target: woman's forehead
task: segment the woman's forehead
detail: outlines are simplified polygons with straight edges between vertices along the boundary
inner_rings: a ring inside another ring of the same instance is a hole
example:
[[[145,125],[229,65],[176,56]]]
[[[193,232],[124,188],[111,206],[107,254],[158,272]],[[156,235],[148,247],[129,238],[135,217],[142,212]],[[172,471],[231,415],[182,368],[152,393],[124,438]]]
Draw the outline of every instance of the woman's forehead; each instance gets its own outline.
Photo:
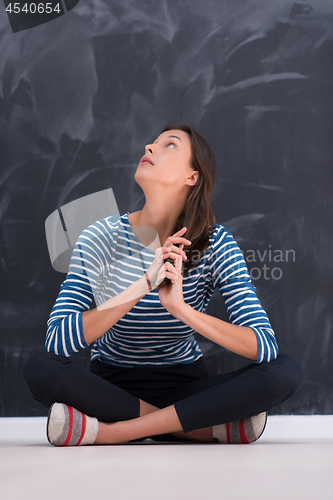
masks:
[[[157,137],[154,142],[156,142],[160,139],[170,138],[174,138],[177,139],[182,143],[187,140],[186,139],[187,137],[189,141],[189,139],[188,134],[185,132],[180,130],[174,129],[173,130],[169,130],[164,132]]]

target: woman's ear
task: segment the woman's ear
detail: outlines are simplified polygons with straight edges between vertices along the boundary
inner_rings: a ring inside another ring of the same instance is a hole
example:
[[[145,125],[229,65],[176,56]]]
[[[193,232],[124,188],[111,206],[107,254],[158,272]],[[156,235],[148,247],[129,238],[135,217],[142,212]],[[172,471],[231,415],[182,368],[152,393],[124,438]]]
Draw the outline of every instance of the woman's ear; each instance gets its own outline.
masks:
[[[197,171],[192,171],[190,175],[187,177],[186,182],[187,185],[193,186],[198,182],[199,176],[199,172]]]

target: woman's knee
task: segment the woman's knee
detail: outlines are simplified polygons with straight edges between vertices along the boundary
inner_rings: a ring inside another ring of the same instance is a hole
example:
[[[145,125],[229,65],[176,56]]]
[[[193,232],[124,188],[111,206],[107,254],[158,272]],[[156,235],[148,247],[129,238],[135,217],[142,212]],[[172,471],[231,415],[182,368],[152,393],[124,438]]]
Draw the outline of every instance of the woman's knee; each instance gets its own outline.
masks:
[[[29,388],[30,387],[34,386],[47,378],[52,372],[52,366],[60,361],[59,356],[48,352],[45,350],[41,350],[33,353],[25,362],[22,368],[21,372],[24,379]]]
[[[64,367],[66,372],[67,365],[71,363],[68,359],[43,350],[33,353],[25,362],[22,369],[22,376],[33,397],[47,407],[49,407],[57,399],[55,399],[59,391],[67,382],[67,373],[64,373]]]
[[[304,380],[304,374],[303,369],[301,365],[297,359],[290,355],[286,354],[279,354],[277,358],[272,362],[272,370],[274,367],[274,374],[276,383],[285,391],[291,395],[300,388]]]

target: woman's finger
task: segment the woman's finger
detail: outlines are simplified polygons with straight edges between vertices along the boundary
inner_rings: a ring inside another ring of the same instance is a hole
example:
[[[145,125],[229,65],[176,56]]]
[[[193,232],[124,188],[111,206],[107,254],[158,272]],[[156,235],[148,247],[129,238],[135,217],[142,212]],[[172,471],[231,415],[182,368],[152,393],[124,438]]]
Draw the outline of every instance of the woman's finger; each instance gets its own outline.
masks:
[[[173,237],[174,236],[179,235],[181,234],[184,234],[186,232],[187,228],[185,226],[178,231],[179,232],[174,233]]]
[[[168,255],[168,257],[174,260],[179,256],[184,260],[187,260],[187,257],[185,252],[181,251],[180,253],[173,252],[169,251],[171,252],[168,252],[164,255]]]
[[[169,246],[176,243],[182,243],[187,245],[191,245],[191,241],[183,237],[169,236],[167,239],[164,246]]]
[[[171,245],[167,248],[171,248],[171,252],[175,253],[176,254],[182,254],[186,261],[186,253],[183,249],[184,249],[184,242],[182,242],[180,246],[172,245]],[[182,248],[181,247],[182,245]]]
[[[164,244],[164,246],[168,245],[171,243],[184,243],[188,245],[192,244],[191,243],[188,239],[184,237],[184,235],[187,229],[188,228],[184,227],[183,228],[167,238]]]
[[[181,274],[182,266],[182,255],[178,255],[176,262],[176,268]],[[184,244],[181,244],[183,245],[179,245],[181,246],[179,247],[181,251],[183,250],[184,246]]]
[[[170,255],[169,255],[172,250],[172,247],[170,246],[162,246],[164,247],[160,247],[155,250],[155,260],[156,262],[163,263],[166,258],[170,257]]]
[[[158,273],[156,280],[156,285],[158,286],[161,282],[162,284],[162,282],[166,276],[165,275],[165,270],[163,266],[162,266],[159,272]]]
[[[173,277],[177,277],[182,274],[182,259],[180,255],[177,255],[175,260],[175,264],[174,265],[168,261],[164,263],[164,268],[166,273],[167,273],[165,277],[169,278]]]
[[[170,246],[168,247],[163,247],[161,248],[161,252],[160,256],[162,257],[168,255],[169,255],[172,250],[172,247]]]

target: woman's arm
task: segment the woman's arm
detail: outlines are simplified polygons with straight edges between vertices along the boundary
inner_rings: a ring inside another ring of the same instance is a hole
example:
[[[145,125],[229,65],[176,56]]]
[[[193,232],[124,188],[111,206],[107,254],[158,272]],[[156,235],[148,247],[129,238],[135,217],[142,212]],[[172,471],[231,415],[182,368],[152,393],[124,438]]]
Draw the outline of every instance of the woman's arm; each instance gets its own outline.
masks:
[[[237,354],[256,361],[258,357],[258,345],[256,336],[254,332],[251,328],[232,324],[196,310],[184,301],[182,289],[183,287],[183,280],[181,270],[181,261],[178,257],[174,262],[174,265],[167,263],[165,267],[167,268],[167,272],[159,271],[171,280],[172,287],[167,290],[160,290],[159,295],[162,305],[176,318],[184,323],[197,332],[214,342]]]
[[[163,259],[169,256],[175,257],[178,255],[180,262],[186,257],[185,252],[182,252],[185,241],[189,243],[183,236],[185,227],[166,239],[164,246],[155,250],[155,259],[146,274],[133,283],[120,293],[105,302],[97,308],[86,311],[82,314],[84,336],[87,343],[93,342],[111,328],[115,323],[132,309],[138,301],[148,293],[149,289],[148,283],[145,275],[147,274],[150,280],[150,289],[157,288],[156,279],[159,274],[160,269],[162,272]],[[184,242],[178,248],[174,246],[174,243],[179,243]]]
[[[106,332],[135,306],[137,302],[147,294],[149,290],[145,274],[122,292],[108,300],[98,307],[86,311],[82,313],[82,321],[84,337],[87,344],[89,344],[97,339]]]
[[[108,253],[108,249],[112,247],[112,236],[105,229],[100,220],[84,230],[79,237],[74,248],[67,276],[63,282],[47,323],[46,347],[47,351],[67,357],[84,348],[101,336],[132,308],[137,302],[149,292],[149,287],[144,276],[129,284],[127,288],[94,309],[90,309],[91,304],[94,297],[94,289],[97,294],[105,275],[108,271],[108,264],[113,261],[112,255]]]
[[[234,332],[237,336],[236,347],[237,349],[237,342],[243,340],[245,351],[255,354],[253,350],[248,351],[248,345],[249,339],[256,337],[257,345],[257,358],[255,361],[254,356],[248,357],[258,363],[271,361],[277,358],[278,352],[278,347],[274,333],[268,317],[260,302],[248,271],[244,257],[237,243],[231,233],[227,232],[223,226],[219,226],[217,231],[212,253],[210,257],[210,263],[212,272],[213,286],[218,288],[223,298],[231,324],[228,330],[230,335]],[[244,338],[239,335],[240,327],[247,329],[247,334]],[[232,339],[226,339],[227,343]],[[248,330],[253,330],[251,334]]]
[[[66,278],[61,285],[58,296],[54,304],[47,323],[47,328],[45,346],[47,351],[62,356],[69,356],[87,347],[88,343],[85,340],[82,327],[82,313],[90,308],[94,296],[92,287],[97,286],[99,277],[102,271],[102,267],[103,263],[99,251],[99,247],[107,246],[108,242],[106,233],[102,224],[96,222],[84,230],[79,237],[74,248]]]
[[[149,288],[145,275],[133,281],[133,274],[127,273],[126,265],[122,264],[120,271],[120,279],[126,288],[94,309],[90,309],[94,295],[93,290],[98,295],[100,290],[104,287],[104,279],[108,272],[108,266],[111,262],[113,267],[117,264],[114,259],[114,254],[109,253],[109,248],[115,245],[106,238],[112,238],[109,232],[104,229],[101,221],[97,221],[82,232],[74,248],[66,280],[62,283],[60,292],[54,305],[47,323],[46,350],[67,357],[84,348],[103,335],[135,306],[150,290],[156,287],[156,277],[164,259],[170,254],[169,250],[173,248],[175,252],[180,252],[179,248],[173,247],[173,243],[188,241],[180,236],[184,231],[179,231],[167,239],[166,245],[155,250],[155,259],[147,271],[151,284],[151,288]]]
[[[276,342],[275,335],[268,318],[256,294],[243,256],[236,242],[231,234],[227,232],[223,226],[219,226],[215,231],[214,236],[215,240],[207,262],[211,273],[211,289],[218,287],[225,303],[230,323],[198,311],[184,302],[182,290],[182,279],[180,262],[176,262],[175,266],[168,264],[167,276],[171,279],[172,285],[171,289],[159,291],[161,304],[175,317],[205,337],[233,352],[259,363],[274,360],[278,354],[278,347]]]
[[[252,328],[231,324],[213,316],[198,311],[184,302],[174,313],[175,317],[189,326],[194,330],[215,343],[235,353],[257,362],[258,354],[258,345],[256,336]]]
[[[84,348],[101,336],[134,307],[136,303],[148,293],[149,289],[144,275],[122,292],[95,308],[89,309],[93,296],[89,282],[84,280],[84,276],[69,274],[62,285],[61,290],[55,303],[49,319],[46,340],[46,350],[67,357]]]

